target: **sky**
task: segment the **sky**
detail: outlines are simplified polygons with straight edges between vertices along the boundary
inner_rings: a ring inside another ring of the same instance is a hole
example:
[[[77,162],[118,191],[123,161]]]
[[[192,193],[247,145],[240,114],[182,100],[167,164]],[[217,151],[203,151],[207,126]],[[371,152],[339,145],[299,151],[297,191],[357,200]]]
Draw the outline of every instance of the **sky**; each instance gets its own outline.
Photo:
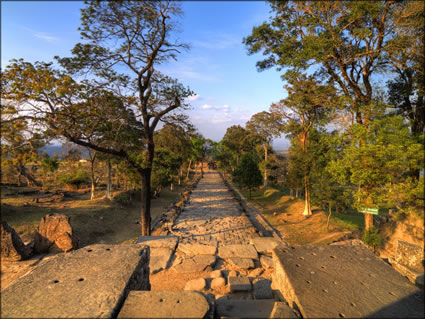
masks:
[[[274,69],[258,72],[255,63],[262,58],[261,54],[249,56],[242,39],[250,34],[253,28],[269,18],[269,5],[261,1],[185,1],[181,3],[184,14],[180,21],[179,32],[175,35],[180,41],[190,45],[190,49],[180,54],[177,61],[171,61],[159,67],[160,71],[177,79],[197,94],[190,98],[191,109],[187,112],[192,122],[205,137],[218,141],[224,136],[226,129],[232,125],[244,125],[254,113],[268,110],[271,104],[286,97],[286,91],[280,78],[281,74]],[[70,56],[70,51],[81,39],[77,29],[80,25],[80,10],[85,4],[81,1],[1,1],[1,62],[2,68],[9,64],[9,60],[21,58],[29,62],[40,61],[53,61],[54,56]],[[288,148],[289,142],[283,137],[273,141],[273,147],[277,150]]]

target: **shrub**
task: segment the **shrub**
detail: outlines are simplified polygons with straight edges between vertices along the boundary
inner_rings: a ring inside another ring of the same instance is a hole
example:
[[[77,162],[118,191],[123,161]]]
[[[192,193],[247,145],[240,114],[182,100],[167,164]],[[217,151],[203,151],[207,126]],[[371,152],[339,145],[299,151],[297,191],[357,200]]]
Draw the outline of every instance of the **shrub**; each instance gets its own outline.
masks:
[[[76,186],[77,188],[82,184],[89,184],[90,182],[90,177],[88,173],[82,168],[78,168],[78,169],[70,173],[65,173],[61,175],[58,178],[58,182],[61,183],[59,184]]]
[[[380,235],[375,227],[372,227],[368,230],[364,230],[363,235],[363,240],[368,246],[372,247],[375,252],[380,245],[381,243],[381,237]]]

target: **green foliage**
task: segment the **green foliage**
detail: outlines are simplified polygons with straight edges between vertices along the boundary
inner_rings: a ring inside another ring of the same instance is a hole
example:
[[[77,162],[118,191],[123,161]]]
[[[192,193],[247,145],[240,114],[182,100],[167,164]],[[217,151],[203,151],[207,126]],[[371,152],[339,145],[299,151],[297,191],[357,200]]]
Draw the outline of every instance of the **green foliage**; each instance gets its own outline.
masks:
[[[233,180],[243,188],[247,189],[250,193],[251,197],[251,191],[255,189],[262,184],[263,177],[258,167],[258,160],[255,155],[251,153],[247,153],[242,156],[240,165],[237,167],[233,173]]]
[[[381,244],[382,239],[376,228],[372,226],[369,230],[364,230],[362,239],[367,245],[371,247],[376,251],[379,247]]]
[[[78,187],[79,187],[83,184],[89,184],[90,182],[90,176],[88,172],[81,167],[78,167],[77,169],[69,173],[65,173],[61,174],[58,178],[58,182],[61,184],[66,185],[72,185]]]
[[[42,168],[43,172],[47,173],[48,172],[53,172],[57,171],[60,165],[60,163],[56,155],[52,157],[47,157],[42,159],[40,163]]]

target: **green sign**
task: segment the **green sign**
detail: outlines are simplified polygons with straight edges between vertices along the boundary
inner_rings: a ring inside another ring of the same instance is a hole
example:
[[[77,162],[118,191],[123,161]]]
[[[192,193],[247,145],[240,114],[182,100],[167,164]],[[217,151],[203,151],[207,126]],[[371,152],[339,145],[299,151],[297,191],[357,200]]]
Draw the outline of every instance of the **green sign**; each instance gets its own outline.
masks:
[[[361,213],[366,213],[374,215],[378,215],[388,213],[389,211],[389,209],[387,208],[365,208],[360,210]]]

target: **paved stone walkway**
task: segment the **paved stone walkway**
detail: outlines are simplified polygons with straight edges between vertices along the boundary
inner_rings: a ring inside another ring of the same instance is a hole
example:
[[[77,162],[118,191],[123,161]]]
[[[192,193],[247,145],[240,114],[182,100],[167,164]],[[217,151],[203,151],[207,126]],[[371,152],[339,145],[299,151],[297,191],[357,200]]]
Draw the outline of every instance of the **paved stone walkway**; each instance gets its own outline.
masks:
[[[225,185],[220,175],[215,171],[206,172],[191,195],[190,202],[184,209],[175,222],[173,229],[173,235],[178,236],[182,244],[192,243],[222,246],[240,244],[249,244],[251,238],[258,237],[256,230],[250,221],[243,213],[239,205]]]

